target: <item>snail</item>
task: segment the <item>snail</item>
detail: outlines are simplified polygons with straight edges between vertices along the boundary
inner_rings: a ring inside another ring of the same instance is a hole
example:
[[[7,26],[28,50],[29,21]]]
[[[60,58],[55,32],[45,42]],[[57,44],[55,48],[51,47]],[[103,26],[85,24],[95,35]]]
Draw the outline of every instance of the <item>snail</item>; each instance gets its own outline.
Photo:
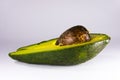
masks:
[[[78,26],[74,26],[70,28],[61,34],[59,38],[57,40],[55,44],[60,46],[69,45],[80,43],[86,42],[91,40],[91,38],[89,32],[85,27],[81,25],[76,25]]]

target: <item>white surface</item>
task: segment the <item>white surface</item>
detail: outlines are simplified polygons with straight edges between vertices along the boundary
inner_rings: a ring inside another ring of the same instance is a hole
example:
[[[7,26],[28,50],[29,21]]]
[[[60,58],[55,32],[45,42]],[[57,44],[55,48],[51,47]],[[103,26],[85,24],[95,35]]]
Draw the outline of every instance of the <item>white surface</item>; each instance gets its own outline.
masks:
[[[120,80],[120,57],[119,44],[120,38],[119,34],[120,18],[120,1],[118,0],[85,0],[63,0],[65,1],[59,0],[60,1],[54,0],[0,0],[0,80],[36,80],[34,79],[41,80],[39,79],[46,80]],[[105,33],[111,36],[112,39],[110,43],[98,56],[87,62],[79,65],[71,66],[56,66],[42,65],[38,65],[28,64],[16,61],[10,58],[8,55],[9,52],[14,51],[18,48],[22,46],[34,43],[40,42],[40,41],[58,37],[63,31],[72,26],[78,25],[80,24],[81,24],[87,27],[86,28],[92,32]]]

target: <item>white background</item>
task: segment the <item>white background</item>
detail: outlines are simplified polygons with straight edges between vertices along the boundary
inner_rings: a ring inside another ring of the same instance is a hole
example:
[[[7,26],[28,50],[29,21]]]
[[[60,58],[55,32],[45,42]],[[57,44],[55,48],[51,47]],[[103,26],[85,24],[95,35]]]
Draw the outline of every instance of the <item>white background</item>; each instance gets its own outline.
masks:
[[[120,45],[119,40],[120,42],[120,37],[119,33],[120,29],[120,1],[118,0],[0,0],[0,80],[54,80],[120,80],[120,53],[119,49]],[[64,31],[69,28],[76,25],[84,25],[90,32],[94,33],[103,33],[107,34],[112,37],[111,38],[110,44],[96,57],[89,61],[85,63],[73,66],[58,66],[42,65],[28,64],[16,61],[12,59],[8,56],[8,53],[14,51],[18,48],[22,46],[31,44],[57,37]]]

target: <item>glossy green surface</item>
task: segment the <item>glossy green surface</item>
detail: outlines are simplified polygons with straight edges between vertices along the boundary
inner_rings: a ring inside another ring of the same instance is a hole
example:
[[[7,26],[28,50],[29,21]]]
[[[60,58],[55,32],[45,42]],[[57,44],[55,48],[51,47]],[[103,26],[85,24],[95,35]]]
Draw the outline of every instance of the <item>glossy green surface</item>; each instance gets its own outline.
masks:
[[[38,64],[45,64],[62,65],[72,65],[84,62],[92,58],[98,54],[105,46],[109,43],[110,37],[105,34],[90,34],[91,38],[92,38],[91,41],[83,43],[70,45],[64,46],[57,46],[55,45],[56,39],[52,39],[47,41],[45,41],[38,43],[23,47],[22,47],[18,49],[17,50],[17,51],[9,53],[9,56],[16,60],[18,60],[24,62]]]

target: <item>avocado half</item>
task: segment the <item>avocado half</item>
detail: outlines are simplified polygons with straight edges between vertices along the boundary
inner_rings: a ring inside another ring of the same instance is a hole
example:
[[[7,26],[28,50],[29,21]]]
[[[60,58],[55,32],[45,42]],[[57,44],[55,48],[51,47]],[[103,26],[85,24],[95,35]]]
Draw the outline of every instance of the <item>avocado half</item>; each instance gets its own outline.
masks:
[[[77,44],[62,46],[55,45],[55,43],[57,39],[57,38],[46,41],[45,41],[38,43],[22,47],[18,49],[17,50],[17,51],[9,53],[9,56],[14,59],[20,61],[28,63],[39,64],[43,64],[60,65],[72,65],[82,63],[89,60],[97,55],[100,51],[104,49],[105,46],[109,43],[110,39],[110,37],[108,35],[104,34],[91,33],[90,36],[91,36],[91,40],[87,42]]]

